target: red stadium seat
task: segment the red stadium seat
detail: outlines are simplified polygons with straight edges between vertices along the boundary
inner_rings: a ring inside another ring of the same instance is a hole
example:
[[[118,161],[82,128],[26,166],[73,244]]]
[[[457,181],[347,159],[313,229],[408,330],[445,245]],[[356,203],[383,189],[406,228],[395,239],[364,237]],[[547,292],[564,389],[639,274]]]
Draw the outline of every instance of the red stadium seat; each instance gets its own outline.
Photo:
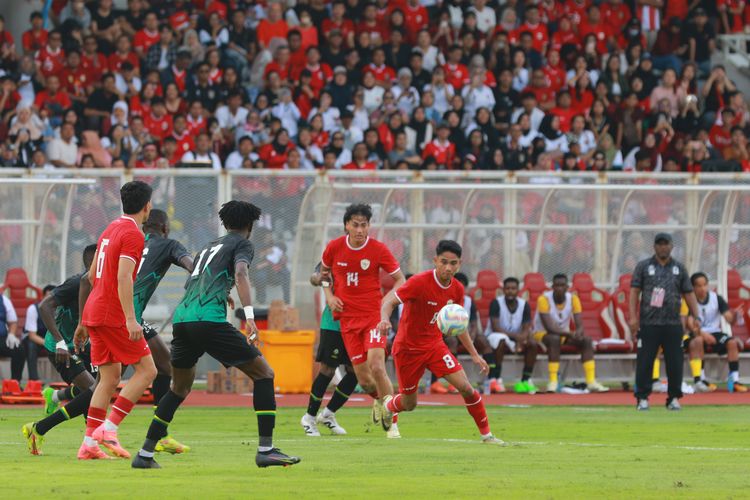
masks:
[[[480,325],[483,332],[489,320],[489,311],[491,303],[496,298],[501,287],[500,278],[495,271],[487,269],[478,272],[476,286],[467,291],[471,297],[477,310],[480,320]]]
[[[546,284],[545,279],[542,273],[534,272],[525,274],[523,281],[523,286],[519,293],[519,296],[528,302],[532,313],[532,318],[536,312],[537,298],[550,288]]]
[[[734,269],[729,269],[727,275],[727,301],[731,309],[734,309],[744,304],[744,313],[732,327],[732,333],[743,341],[746,347],[750,347],[750,328],[747,327],[750,322],[750,287],[743,283],[740,273]]]
[[[26,311],[29,306],[42,299],[42,290],[31,284],[24,269],[20,268],[12,268],[7,270],[4,283],[0,287],[0,295],[4,293],[8,289],[10,292],[9,297],[18,317],[18,325],[22,328],[25,323]],[[30,296],[29,291],[33,292],[33,296]]]
[[[621,343],[602,343],[603,339],[617,339],[617,329],[609,313],[610,295],[605,291],[596,287],[591,276],[587,273],[577,273],[573,276],[571,292],[578,295],[582,308],[582,317],[585,333],[597,343],[596,352],[622,353],[631,351],[633,345],[629,342]]]
[[[629,297],[631,281],[632,277],[631,274],[625,274],[620,276],[618,286],[610,297],[610,301],[617,331],[618,337],[632,343],[632,333],[628,324],[629,316]]]

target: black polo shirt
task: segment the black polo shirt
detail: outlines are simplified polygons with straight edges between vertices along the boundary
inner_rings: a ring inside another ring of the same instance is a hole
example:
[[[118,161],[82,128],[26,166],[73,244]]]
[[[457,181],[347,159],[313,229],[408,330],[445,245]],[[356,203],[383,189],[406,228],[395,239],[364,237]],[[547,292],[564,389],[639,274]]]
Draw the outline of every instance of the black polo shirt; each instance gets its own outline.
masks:
[[[659,263],[655,255],[638,263],[632,276],[631,287],[641,289],[640,318],[641,325],[681,325],[680,310],[682,295],[693,291],[688,272],[682,263],[673,259],[663,266]]]

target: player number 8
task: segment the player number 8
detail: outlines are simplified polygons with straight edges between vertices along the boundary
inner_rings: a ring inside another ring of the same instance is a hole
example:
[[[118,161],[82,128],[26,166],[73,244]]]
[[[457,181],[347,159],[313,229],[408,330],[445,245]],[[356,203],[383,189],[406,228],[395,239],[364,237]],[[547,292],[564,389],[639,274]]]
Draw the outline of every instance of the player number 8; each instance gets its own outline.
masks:
[[[455,367],[455,363],[451,355],[447,354],[442,358],[445,363],[447,368],[451,369]]]

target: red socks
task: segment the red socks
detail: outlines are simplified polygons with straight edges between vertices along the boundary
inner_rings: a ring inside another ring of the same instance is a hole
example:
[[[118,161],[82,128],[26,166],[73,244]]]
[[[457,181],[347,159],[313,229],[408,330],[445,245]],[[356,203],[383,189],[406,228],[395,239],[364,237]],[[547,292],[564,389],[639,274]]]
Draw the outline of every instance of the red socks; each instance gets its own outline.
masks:
[[[483,401],[478,391],[475,390],[472,395],[464,399],[467,410],[474,419],[477,426],[481,434],[485,435],[490,433],[490,429],[488,419]]]
[[[394,396],[386,405],[386,408],[393,413],[398,413],[404,411],[404,408],[401,403],[402,395],[399,393]]]
[[[90,406],[88,410],[86,422],[86,431],[85,435],[88,437],[92,436],[94,430],[98,427],[103,424],[106,417],[106,409]]]
[[[129,414],[133,407],[134,403],[125,398],[120,395],[115,401],[112,406],[112,409],[109,416],[109,421],[115,425],[119,425],[124,418]]]

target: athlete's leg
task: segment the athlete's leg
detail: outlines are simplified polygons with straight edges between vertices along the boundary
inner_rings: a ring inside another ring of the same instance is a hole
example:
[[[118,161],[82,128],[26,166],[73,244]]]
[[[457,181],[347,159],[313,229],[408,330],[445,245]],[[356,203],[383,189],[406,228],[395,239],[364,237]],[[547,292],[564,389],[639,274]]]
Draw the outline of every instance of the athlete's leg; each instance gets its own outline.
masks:
[[[385,363],[385,348],[372,348],[368,350],[367,361],[377,392],[379,399],[381,399],[388,395],[393,395],[393,386],[387,374]],[[356,374],[359,380],[359,373]]]
[[[530,339],[525,348],[524,355],[524,364],[521,381],[527,381],[531,378],[538,354],[540,347],[539,343],[532,339]]]
[[[465,371],[462,369],[456,372],[448,374],[443,377],[458,389],[465,402],[467,410],[473,418],[483,438],[491,436],[491,432],[485,407],[480,394],[473,388],[466,375]]]
[[[699,383],[702,377],[701,376],[702,364],[705,352],[704,347],[704,340],[700,337],[696,337],[691,339],[688,345],[689,363],[692,375],[694,379],[694,383]]]
[[[580,337],[570,336],[566,338],[566,343],[573,345],[581,350],[581,356],[582,366],[584,371],[586,383],[589,387],[599,389],[603,387],[596,383],[593,340],[589,337],[584,335]]]
[[[154,399],[154,405],[157,405],[160,400],[166,393],[169,389],[172,375],[172,369],[170,361],[170,354],[169,349],[164,341],[158,335],[149,339],[148,343],[157,372],[152,384],[152,392]]]
[[[335,373],[336,367],[332,367],[326,364],[321,362],[319,366],[319,372],[312,384],[310,395],[308,403],[307,415],[314,417],[316,416],[321,405],[326,391]]]
[[[558,376],[560,363],[561,345],[561,339],[560,335],[547,333],[543,337],[543,342],[547,349],[548,359],[548,367],[549,377],[547,391],[552,392],[557,391],[558,385]]]

